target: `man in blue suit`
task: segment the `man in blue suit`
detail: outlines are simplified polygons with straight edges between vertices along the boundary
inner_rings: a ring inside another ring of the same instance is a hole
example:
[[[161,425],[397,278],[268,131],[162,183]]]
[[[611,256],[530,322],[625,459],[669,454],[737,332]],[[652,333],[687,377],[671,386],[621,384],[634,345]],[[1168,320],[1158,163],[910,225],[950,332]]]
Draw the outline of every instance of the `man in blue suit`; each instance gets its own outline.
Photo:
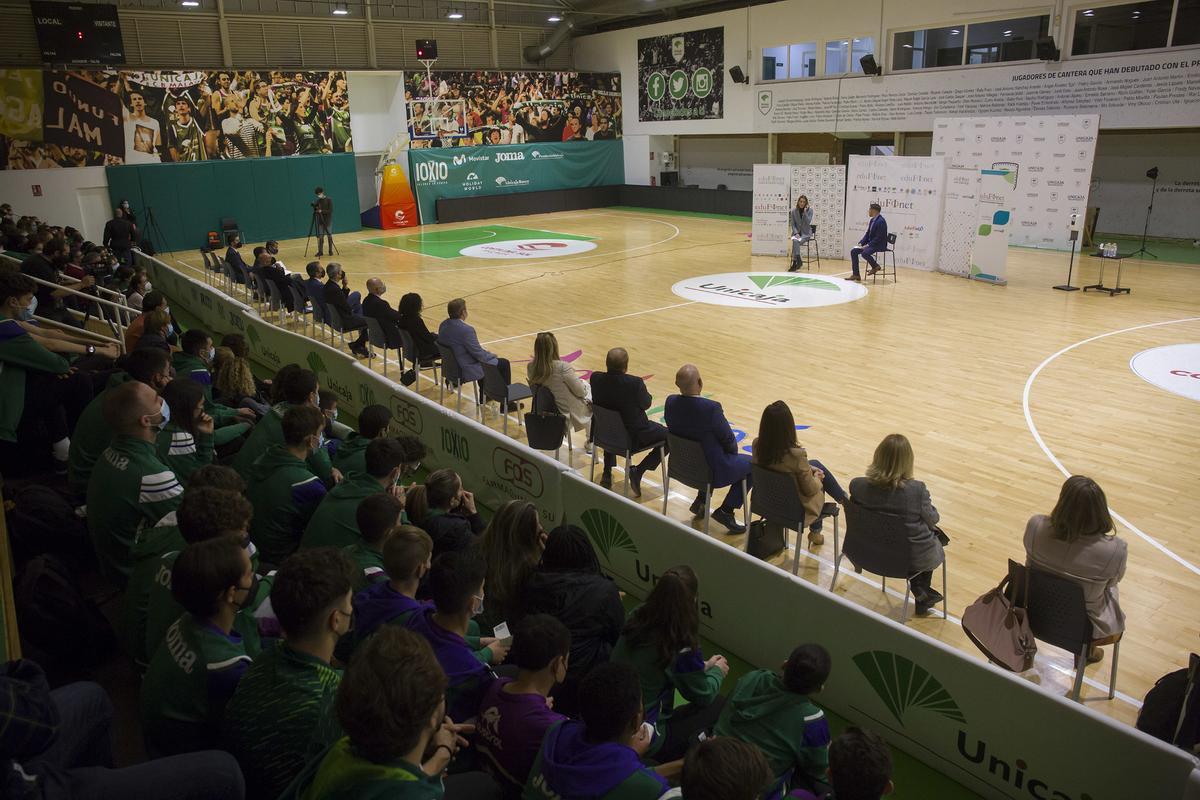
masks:
[[[881,208],[879,204],[873,202],[869,207],[869,214],[870,220],[866,233],[859,243],[859,247],[853,248],[850,252],[852,271],[851,280],[857,281],[861,280],[858,261],[860,255],[864,258],[870,267],[867,275],[872,275],[879,271],[879,266],[873,257],[875,253],[886,251],[888,244],[888,232],[886,220],[881,214]]]
[[[741,482],[745,478],[748,486],[751,469],[751,456],[739,454],[735,437],[719,403],[701,396],[703,383],[697,367],[691,364],[684,364],[677,373],[675,382],[681,394],[668,396],[665,405],[665,419],[669,433],[701,444],[713,476],[714,488],[730,486],[723,504],[710,516],[734,533],[743,533],[746,527],[736,522],[733,511],[741,507],[744,500]],[[702,516],[704,511],[704,494],[700,493],[689,509],[696,518]]]
[[[447,305],[448,318],[440,324],[437,338],[438,344],[446,346],[452,350],[460,368],[464,383],[480,381],[483,376],[482,364],[496,365],[505,383],[511,383],[511,366],[507,359],[501,358],[483,348],[479,342],[475,329],[466,323],[467,311],[465,299],[457,298],[450,301]],[[510,410],[517,410],[515,402]]]

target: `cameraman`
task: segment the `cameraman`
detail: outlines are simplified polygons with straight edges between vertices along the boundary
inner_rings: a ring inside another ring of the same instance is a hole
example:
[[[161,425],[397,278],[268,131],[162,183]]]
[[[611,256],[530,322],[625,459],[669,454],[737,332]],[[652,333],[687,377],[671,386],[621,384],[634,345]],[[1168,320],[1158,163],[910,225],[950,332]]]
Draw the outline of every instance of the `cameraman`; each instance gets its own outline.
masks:
[[[323,236],[328,239],[330,256],[334,255],[334,248],[331,230],[333,210],[332,199],[325,195],[322,187],[318,186],[315,190],[316,200],[311,204],[314,211],[315,228],[318,242],[318,250],[315,257],[319,258],[324,255],[323,249],[324,241]]]
[[[107,222],[104,228],[102,241],[104,246],[110,249],[122,265],[130,265],[131,249],[137,236],[136,228],[125,215],[125,211],[121,206],[115,209],[114,217]]]

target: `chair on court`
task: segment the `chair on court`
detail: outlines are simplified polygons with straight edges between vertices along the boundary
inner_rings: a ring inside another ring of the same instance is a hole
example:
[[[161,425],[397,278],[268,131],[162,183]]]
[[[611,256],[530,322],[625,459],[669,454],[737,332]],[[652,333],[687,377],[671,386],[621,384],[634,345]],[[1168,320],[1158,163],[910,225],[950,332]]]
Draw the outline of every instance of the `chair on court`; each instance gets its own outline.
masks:
[[[308,327],[307,316],[310,312],[306,309],[307,297],[294,283],[289,282],[287,289],[292,300],[294,309],[293,314],[300,314],[302,326],[301,328],[302,332],[306,332]]]
[[[670,494],[670,483],[673,478],[686,486],[704,493],[704,533],[708,534],[711,515],[711,502],[714,489],[712,471],[705,456],[702,445],[698,442],[668,433],[669,455],[664,479],[663,498],[663,513],[666,514],[668,501]],[[743,506],[744,523],[748,523],[748,506]],[[744,477],[742,482],[743,497],[746,497],[747,481]]]
[[[221,263],[221,267],[226,279],[227,292],[232,296],[234,295],[234,286],[241,286],[244,291],[246,289],[244,276],[240,275],[236,269],[222,258]]]
[[[598,450],[602,450],[624,458],[624,471],[626,478],[622,495],[628,498],[630,463],[633,456],[652,450],[661,450],[666,447],[665,443],[650,444],[635,450],[632,440],[619,412],[598,406],[593,404],[591,429],[593,446],[589,479],[593,482]],[[665,484],[666,476],[666,462],[665,453],[659,453],[662,457],[661,466]]]
[[[314,337],[319,341],[323,341],[325,337],[325,333],[328,332],[331,345],[333,341],[333,329],[325,313],[326,307],[320,303],[314,300],[312,303],[313,325],[313,331]],[[318,334],[317,327],[318,323],[322,329]]]
[[[805,511],[802,498],[794,477],[789,473],[777,472],[758,465],[751,465],[752,489],[749,501],[749,512],[751,516],[758,516],[769,524],[774,524],[796,533],[795,552],[791,570],[793,574],[797,574],[803,547],[805,524]],[[823,505],[820,518],[832,517],[834,521],[834,555],[838,552],[840,536],[840,511],[837,503],[828,502]],[[747,537],[747,551],[749,551],[749,537]]]
[[[262,315],[263,309],[267,299],[266,291],[261,285],[262,281],[260,281],[259,276],[248,270],[246,272],[247,284],[251,291],[248,301],[255,306],[256,310]]]
[[[881,591],[886,592],[886,578],[900,578],[905,580],[905,592],[901,620],[902,625],[907,621],[907,612],[911,590],[907,580],[919,572],[911,568],[911,552],[905,520],[897,515],[867,509],[852,500],[846,504],[847,533],[840,553],[836,554],[830,591],[834,591],[843,558],[848,558],[856,570],[881,575]],[[942,572],[943,618],[947,617],[948,592],[945,556],[943,551]]]
[[[286,307],[281,292],[277,284],[273,281],[265,278],[262,283],[266,290],[268,310],[277,312],[278,316],[278,324],[283,325],[284,310]]]
[[[444,403],[444,393],[446,382],[451,383],[457,390],[456,412],[461,413],[462,391],[463,378],[460,366],[457,361],[452,349],[439,343],[437,346],[441,356],[442,371],[439,395],[439,404]],[[476,415],[481,419],[481,412],[478,400],[478,388],[473,380],[471,384],[477,388],[473,399],[476,403]]]
[[[327,305],[325,309],[325,314],[327,322],[331,329],[339,335],[339,346],[345,347],[345,334],[344,323],[338,310],[332,306]],[[333,338],[331,334],[331,343]]]
[[[524,415],[527,443],[533,449],[545,451],[554,450],[556,461],[559,457],[562,443],[569,426],[566,416],[559,412],[552,393],[543,385],[534,385],[532,407],[530,412]]]
[[[367,324],[368,342],[370,346],[368,349],[368,365],[377,356],[371,347],[376,347],[381,348],[383,352],[383,373],[386,377],[388,362],[387,356],[388,350],[387,337],[379,320],[373,317],[366,316],[364,318]]]
[[[411,334],[403,329],[399,329],[402,347],[401,366],[401,371],[404,372],[404,364],[411,362],[414,375],[414,387],[419,381],[421,369],[432,369],[434,373],[434,380],[440,384],[439,375],[439,370],[441,363],[440,358],[432,358],[428,364],[422,364],[419,353]]]
[[[888,272],[887,267],[889,253],[891,256],[891,274],[894,283],[897,283],[895,256],[895,245],[898,237],[893,233],[887,234],[888,247],[879,252],[880,257],[880,271],[872,275],[872,282],[874,285],[881,272],[886,281]]]
[[[1121,634],[1094,640],[1092,624],[1088,616],[1083,589],[1077,582],[1041,569],[1020,564],[1010,559],[1009,564],[1010,585],[1014,604],[1026,608],[1030,629],[1036,639],[1064,649],[1073,654],[1075,673],[1070,698],[1080,702],[1087,656],[1092,646],[1114,644],[1110,675],[1108,699],[1114,699]],[[1025,596],[1026,572],[1028,572],[1028,597]]]
[[[486,364],[481,364],[483,370],[482,389],[484,403],[494,401],[498,403],[503,417],[503,432],[507,436],[508,410],[509,404],[518,403],[523,400],[532,398],[533,394],[529,387],[520,383],[506,383],[496,365]],[[518,406],[518,425],[523,424],[521,420],[520,409]]]

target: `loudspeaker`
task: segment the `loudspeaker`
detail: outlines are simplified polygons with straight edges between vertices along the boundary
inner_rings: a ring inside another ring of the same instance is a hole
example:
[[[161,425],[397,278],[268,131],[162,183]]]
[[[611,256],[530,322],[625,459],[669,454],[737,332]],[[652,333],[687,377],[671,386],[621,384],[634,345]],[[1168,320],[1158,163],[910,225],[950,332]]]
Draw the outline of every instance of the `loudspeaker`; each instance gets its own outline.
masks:
[[[1040,37],[1036,43],[1036,57],[1040,60],[1056,62],[1060,60],[1060,51],[1056,46],[1053,37]]]
[[[1156,180],[1159,175],[1159,168],[1156,166],[1150,169],[1145,173],[1147,178],[1154,180]]]
[[[873,54],[867,54],[860,58],[860,64],[865,75],[882,75],[882,69],[877,63]]]
[[[729,71],[730,76],[735,83],[746,84],[750,82],[748,77],[745,74],[740,66],[734,65]]]
[[[418,60],[437,60],[438,56],[437,41],[433,39],[418,39],[416,42],[416,56]]]

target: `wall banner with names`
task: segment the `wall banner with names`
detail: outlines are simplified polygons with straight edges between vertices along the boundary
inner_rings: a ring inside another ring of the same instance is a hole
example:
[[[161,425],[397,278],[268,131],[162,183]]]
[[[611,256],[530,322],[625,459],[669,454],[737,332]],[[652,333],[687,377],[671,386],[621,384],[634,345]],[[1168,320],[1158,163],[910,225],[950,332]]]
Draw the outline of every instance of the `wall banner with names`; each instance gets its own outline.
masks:
[[[753,168],[753,198],[751,255],[784,256],[790,252],[790,229],[788,215],[792,205],[790,189],[792,166],[777,164],[756,164]]]
[[[793,208],[799,195],[805,195],[813,212],[813,224],[816,229],[816,239],[827,242],[830,249],[839,247],[844,225],[846,179],[846,167],[842,165],[792,165],[791,170],[791,191]],[[827,250],[827,256],[845,258],[834,249],[832,253]]]
[[[711,119],[723,118],[724,58],[724,27],[706,29],[638,39],[638,100],[639,120],[643,122]]]
[[[936,266],[939,254],[945,172],[945,158],[935,157],[862,156],[851,155],[848,169],[846,202],[844,252],[855,246],[867,230],[869,205],[876,202],[880,205],[890,233],[896,236],[894,257],[896,265],[932,271]]]
[[[1006,284],[1006,263],[1011,223],[1013,217],[1012,204],[1016,175],[1014,171],[999,169],[980,170],[977,217],[978,221],[971,255],[970,278],[998,284]]]
[[[970,273],[971,254],[978,222],[978,198],[980,170],[947,168],[941,241],[937,266],[938,271],[967,277]]]

